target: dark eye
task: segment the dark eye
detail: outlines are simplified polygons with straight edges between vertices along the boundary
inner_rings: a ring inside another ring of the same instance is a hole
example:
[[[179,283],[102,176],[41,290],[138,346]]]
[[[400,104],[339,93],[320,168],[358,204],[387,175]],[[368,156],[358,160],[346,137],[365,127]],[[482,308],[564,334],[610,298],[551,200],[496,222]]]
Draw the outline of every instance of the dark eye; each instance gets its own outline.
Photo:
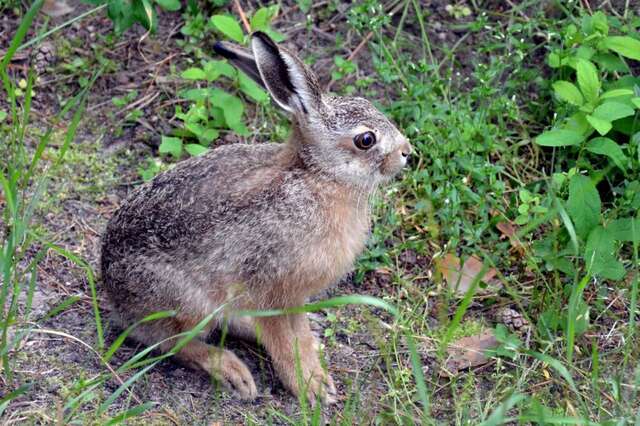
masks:
[[[373,146],[376,142],[376,137],[374,133],[369,131],[359,134],[354,137],[354,143],[356,147],[362,150],[367,150]]]

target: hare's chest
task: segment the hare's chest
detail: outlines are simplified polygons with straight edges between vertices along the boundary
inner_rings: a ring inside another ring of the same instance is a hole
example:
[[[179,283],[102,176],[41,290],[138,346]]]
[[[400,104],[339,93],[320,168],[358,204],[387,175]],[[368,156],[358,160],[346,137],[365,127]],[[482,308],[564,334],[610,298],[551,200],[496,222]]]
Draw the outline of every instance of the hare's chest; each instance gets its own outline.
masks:
[[[369,233],[369,218],[367,214],[359,215],[352,211],[342,211],[336,210],[328,217],[327,226],[319,239],[315,253],[314,266],[317,285],[322,289],[336,282],[352,268],[355,260],[363,250]]]

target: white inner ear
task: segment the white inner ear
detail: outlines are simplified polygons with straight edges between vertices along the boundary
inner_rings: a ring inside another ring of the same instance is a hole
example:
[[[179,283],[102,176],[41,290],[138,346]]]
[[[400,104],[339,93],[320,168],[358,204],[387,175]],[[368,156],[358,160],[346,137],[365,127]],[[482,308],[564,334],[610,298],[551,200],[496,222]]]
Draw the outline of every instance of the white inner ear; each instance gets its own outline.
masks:
[[[295,107],[300,111],[309,111],[312,104],[312,96],[309,90],[305,75],[299,64],[286,52],[280,51],[281,56],[288,68],[288,74],[299,98],[293,97],[292,102],[299,102],[300,104]]]
[[[265,71],[263,68],[263,64],[269,64],[272,60],[272,55],[270,51],[264,48],[263,44],[264,43],[255,37],[252,40],[252,49],[254,54],[254,58],[259,72],[262,79],[275,102],[284,110],[290,113],[294,112],[292,106],[285,102],[277,96],[275,94],[279,92],[273,88],[269,78],[265,78]],[[276,70],[272,70],[272,72],[277,72]]]

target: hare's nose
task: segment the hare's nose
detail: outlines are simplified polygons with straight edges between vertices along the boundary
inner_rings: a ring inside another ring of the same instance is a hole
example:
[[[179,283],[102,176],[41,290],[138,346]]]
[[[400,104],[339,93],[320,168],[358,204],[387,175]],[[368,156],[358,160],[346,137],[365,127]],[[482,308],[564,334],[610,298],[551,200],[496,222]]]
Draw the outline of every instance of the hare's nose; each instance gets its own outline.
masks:
[[[400,149],[401,155],[405,158],[406,158],[411,154],[412,150],[411,145],[406,141],[401,145]]]

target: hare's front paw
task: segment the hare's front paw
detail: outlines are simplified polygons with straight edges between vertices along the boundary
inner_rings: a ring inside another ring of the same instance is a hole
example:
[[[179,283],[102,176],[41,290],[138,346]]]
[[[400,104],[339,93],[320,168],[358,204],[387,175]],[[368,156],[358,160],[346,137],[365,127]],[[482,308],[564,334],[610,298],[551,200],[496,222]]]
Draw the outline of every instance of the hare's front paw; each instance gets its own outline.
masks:
[[[213,356],[214,368],[211,369],[212,375],[239,396],[242,400],[253,400],[257,395],[257,389],[252,375],[245,363],[229,350],[223,350]]]
[[[307,389],[307,395],[311,404],[315,404],[318,399],[318,397],[323,405],[330,405],[337,402],[337,392],[333,380],[329,374],[324,372],[321,367],[318,367],[311,375],[305,385]]]

